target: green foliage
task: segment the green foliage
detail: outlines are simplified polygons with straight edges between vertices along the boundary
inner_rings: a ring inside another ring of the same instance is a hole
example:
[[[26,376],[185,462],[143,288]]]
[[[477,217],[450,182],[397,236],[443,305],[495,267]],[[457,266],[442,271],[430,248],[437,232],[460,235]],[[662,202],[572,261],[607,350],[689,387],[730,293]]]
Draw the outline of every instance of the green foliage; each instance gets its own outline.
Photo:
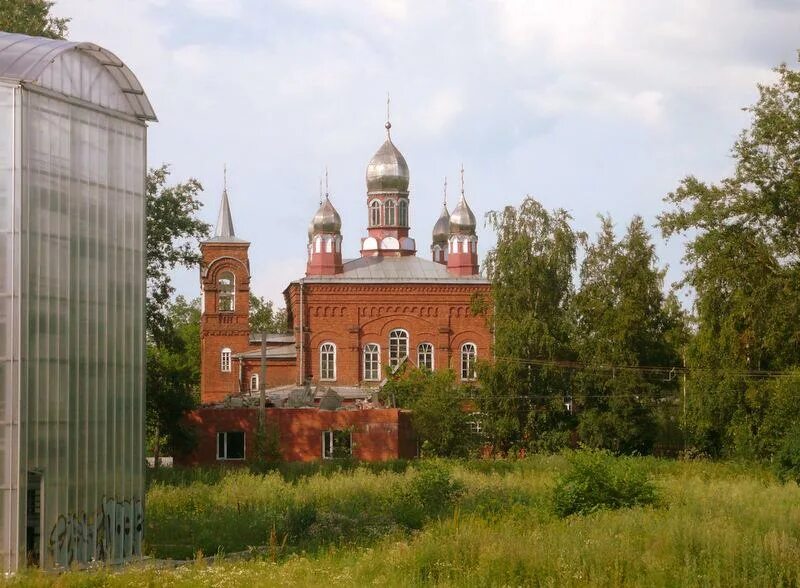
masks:
[[[197,406],[200,375],[200,299],[188,301],[179,295],[174,303],[168,305],[165,315],[170,336],[159,345],[152,342],[147,343],[146,414],[148,442],[150,449],[157,458],[163,450],[174,452],[186,451],[192,447],[195,440],[192,431],[182,423],[183,416]]]
[[[495,333],[494,349],[495,363],[479,362],[478,374],[481,385],[478,392],[479,407],[484,416],[483,427],[489,441],[498,451],[505,452],[515,446],[540,443],[551,431],[565,428],[570,419],[563,402],[569,390],[569,381],[564,371],[552,366],[548,362],[573,358],[570,342],[572,327],[569,306],[573,293],[572,276],[576,260],[576,248],[583,235],[575,232],[570,225],[571,217],[562,208],[548,213],[534,198],[526,197],[518,208],[510,207],[489,213],[486,219],[497,235],[497,245],[486,254],[485,266],[487,275],[492,282],[493,312],[475,300],[472,306],[476,310],[484,309]],[[554,410],[543,418],[540,413]]]
[[[755,455],[771,451],[758,442],[767,392],[763,382],[743,376],[750,370],[785,370],[800,367],[800,332],[797,328],[797,318],[800,314],[800,120],[800,73],[783,65],[776,69],[777,82],[759,87],[759,101],[746,110],[752,115],[752,125],[741,133],[732,150],[735,167],[734,175],[711,185],[689,176],[665,199],[672,208],[659,219],[662,230],[666,237],[677,235],[688,237],[685,261],[689,268],[683,283],[695,291],[696,334],[686,356],[689,367],[699,368],[688,381],[689,411],[688,429],[691,444],[701,451],[714,455],[726,454]]]
[[[463,494],[464,488],[463,484],[453,478],[448,468],[440,462],[424,462],[419,467],[416,475],[404,484],[398,486],[393,493],[391,510],[396,521],[407,528],[414,529],[421,528],[426,520],[440,516],[449,512],[453,507],[454,502]]]
[[[285,333],[288,329],[288,322],[286,308],[281,308],[276,311],[274,310],[272,301],[267,301],[262,297],[258,297],[251,293],[250,295],[249,316],[249,324],[251,333]]]
[[[146,255],[147,302],[146,311],[148,339],[158,345],[165,343],[169,345],[172,334],[168,314],[169,306],[168,301],[174,290],[171,284],[170,271],[178,266],[191,267],[200,263],[198,241],[208,236],[211,227],[197,218],[196,214],[202,205],[197,197],[203,186],[195,179],[191,178],[185,182],[167,186],[169,171],[167,164],[149,170],[146,181]]]
[[[636,370],[638,366],[675,366],[679,361],[679,347],[687,338],[686,322],[674,296],[665,297],[663,293],[664,270],[657,267],[655,248],[640,216],[633,218],[623,239],[617,241],[611,218],[601,216],[601,230],[595,242],[589,244],[580,270],[581,286],[574,299],[575,329],[574,344],[580,361],[588,367],[574,378],[572,390],[579,415],[579,432],[581,440],[589,446],[609,449],[616,453],[649,453],[656,439],[655,409],[659,400],[674,397],[678,380],[664,381],[664,375]]]
[[[478,440],[470,432],[466,421],[471,420],[464,409],[472,388],[455,385],[455,376],[451,370],[431,372],[423,369],[412,368],[403,370],[390,378],[380,391],[379,398],[384,404],[412,410],[412,424],[426,454],[433,456],[466,456]]]
[[[793,428],[786,433],[781,439],[781,443],[776,452],[773,464],[774,470],[779,479],[784,482],[792,481],[800,485],[800,424],[796,424]]]
[[[68,31],[68,24],[71,18],[59,18],[52,16],[50,12],[55,2],[48,0],[1,0],[0,5],[0,30],[8,32],[59,39],[65,39]]]
[[[632,458],[615,458],[610,452],[603,450],[584,449],[574,452],[569,458],[571,468],[557,479],[553,494],[553,506],[557,515],[563,517],[575,514],[585,515],[603,509],[614,509],[653,505],[658,502],[658,493],[646,470]]]

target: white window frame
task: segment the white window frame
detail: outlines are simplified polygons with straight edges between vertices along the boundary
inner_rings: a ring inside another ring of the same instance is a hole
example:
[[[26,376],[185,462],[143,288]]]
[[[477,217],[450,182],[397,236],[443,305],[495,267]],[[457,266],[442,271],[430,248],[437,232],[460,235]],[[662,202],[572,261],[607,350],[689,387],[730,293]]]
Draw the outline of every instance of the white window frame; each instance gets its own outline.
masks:
[[[337,349],[335,344],[331,342],[323,342],[319,348],[320,381],[336,381],[337,365]],[[327,354],[332,354],[332,370],[328,369],[331,366],[326,366],[326,360],[325,358]]]
[[[234,273],[226,270],[220,273],[217,279],[218,297],[217,312],[235,312],[235,300],[236,282]],[[223,308],[223,300],[229,300],[230,304],[230,308]],[[223,281],[229,281],[231,284],[223,284]]]
[[[432,372],[434,369],[434,347],[432,343],[426,342],[421,342],[417,347],[417,365],[420,369],[424,367]],[[429,356],[429,366],[423,363],[423,353],[426,355]],[[423,352],[423,348],[424,347],[427,349]]]
[[[477,359],[477,345],[472,342],[464,342],[460,348],[460,372],[462,381],[471,381],[476,379],[475,367],[475,363]],[[471,354],[468,350],[468,347],[471,347]]]
[[[398,202],[398,225],[402,227],[407,227],[409,223],[409,212],[408,201],[405,199],[400,199]]]
[[[250,391],[254,392],[259,390],[259,374],[257,373],[253,373],[250,377]]]
[[[396,226],[397,214],[397,208],[396,203],[393,199],[388,199],[384,204],[384,224],[387,226]]]
[[[380,347],[377,343],[369,343],[364,346],[362,355],[363,361],[363,381],[379,381],[381,376]],[[375,357],[368,357],[368,354],[373,356]]]
[[[217,432],[217,461],[243,461],[246,456],[246,446],[247,440],[245,431],[225,431],[221,432]],[[228,435],[232,433],[242,433],[242,457],[228,457]],[[223,454],[220,453],[220,439],[223,438]]]
[[[392,330],[389,334],[389,364],[391,368],[395,368],[407,357],[410,346],[410,340],[409,333],[404,329],[398,328]],[[397,343],[396,345],[393,340],[396,336],[395,334],[402,334],[405,344],[405,354],[403,354],[399,343],[402,339],[397,335]]]
[[[349,437],[349,456],[352,457],[353,451],[352,431],[346,430],[326,430],[322,432],[322,459],[335,459],[334,454],[333,440],[336,433],[348,433]]]
[[[226,373],[230,373],[232,370],[232,350],[226,347],[221,350],[220,357],[220,366],[221,372]]]
[[[377,199],[375,199],[370,202],[369,207],[369,227],[375,227],[380,226],[381,222],[381,202]]]

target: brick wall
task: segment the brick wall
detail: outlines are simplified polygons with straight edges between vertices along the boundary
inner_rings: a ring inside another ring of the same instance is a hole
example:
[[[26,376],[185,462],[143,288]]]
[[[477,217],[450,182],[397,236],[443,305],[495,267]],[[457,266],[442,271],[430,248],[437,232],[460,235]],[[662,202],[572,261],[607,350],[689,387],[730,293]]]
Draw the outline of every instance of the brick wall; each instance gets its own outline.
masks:
[[[389,332],[398,328],[409,332],[409,358],[415,365],[417,346],[423,342],[434,344],[434,369],[453,368],[459,376],[461,344],[471,342],[477,346],[479,359],[491,356],[491,336],[484,316],[473,316],[470,310],[472,296],[477,292],[489,297],[490,288],[487,284],[362,284],[309,283],[304,285],[302,322],[305,332],[303,360],[306,376],[316,383],[320,379],[319,350],[322,343],[333,342],[337,350],[337,374],[333,383],[341,385],[357,385],[362,379],[362,354],[364,345],[376,342],[380,347],[382,365],[389,362]],[[288,290],[295,332],[299,338],[301,320],[299,284],[293,283]]]
[[[397,409],[378,409],[325,411],[311,408],[307,409],[266,409],[266,427],[277,427],[282,457],[284,461],[310,461],[322,459],[322,433],[327,430],[351,430],[353,458],[366,461],[382,461],[391,459],[416,457],[416,441],[410,423],[410,413]],[[194,452],[188,455],[175,457],[175,465],[187,466],[225,464],[230,465],[256,459],[255,437],[258,426],[258,408],[201,408],[187,416],[187,423],[197,431],[198,444]],[[217,432],[244,431],[246,460],[217,461]]]

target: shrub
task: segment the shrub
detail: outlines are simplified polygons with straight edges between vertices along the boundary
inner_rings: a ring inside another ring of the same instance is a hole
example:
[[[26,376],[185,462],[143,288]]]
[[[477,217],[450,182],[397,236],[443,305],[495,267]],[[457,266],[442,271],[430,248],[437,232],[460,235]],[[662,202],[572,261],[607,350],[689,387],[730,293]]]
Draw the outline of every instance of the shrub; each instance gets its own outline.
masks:
[[[563,517],[575,514],[586,514],[602,509],[613,509],[655,504],[658,498],[656,489],[641,464],[637,463],[634,458],[622,457],[614,457],[609,451],[584,448],[575,452],[569,457],[570,469],[558,478],[553,496],[553,506],[557,515]]]
[[[794,426],[784,437],[775,455],[774,462],[774,470],[779,479],[783,482],[793,481],[800,484],[800,426]]]
[[[438,517],[448,511],[462,494],[464,490],[463,483],[453,479],[449,470],[439,463],[429,463],[423,462],[414,476],[409,479],[406,483],[398,487],[394,493],[391,511],[397,523],[412,529],[417,529],[421,527],[425,520]]]

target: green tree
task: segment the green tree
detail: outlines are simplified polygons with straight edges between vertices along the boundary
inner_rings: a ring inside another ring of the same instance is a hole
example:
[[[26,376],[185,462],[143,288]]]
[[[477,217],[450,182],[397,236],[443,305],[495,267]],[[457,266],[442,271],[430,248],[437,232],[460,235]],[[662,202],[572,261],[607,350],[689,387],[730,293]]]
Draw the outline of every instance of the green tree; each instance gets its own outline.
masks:
[[[588,245],[580,272],[580,288],[574,299],[575,325],[574,345],[580,361],[585,367],[574,377],[573,390],[579,415],[579,434],[586,444],[625,453],[650,451],[656,438],[655,409],[675,394],[677,380],[664,381],[669,372],[638,371],[637,366],[673,366],[678,363],[680,334],[685,331],[683,317],[676,300],[668,300],[663,293],[665,270],[658,268],[654,245],[641,217],[634,216],[623,239],[617,242],[611,218],[601,216],[601,230],[595,242]]]
[[[384,403],[403,408],[412,410],[412,424],[425,453],[436,456],[465,456],[478,440],[470,431],[467,423],[470,418],[464,410],[469,397],[469,387],[455,385],[455,375],[451,370],[443,371],[432,371],[415,368],[405,368],[391,376],[381,390],[380,397]]]
[[[251,333],[285,333],[288,329],[288,322],[286,308],[280,308],[275,312],[273,302],[266,300],[262,297],[258,297],[251,293],[250,299],[249,322]]]
[[[487,301],[475,301],[474,310],[485,312],[495,332],[495,363],[479,362],[478,373],[481,384],[478,395],[484,430],[496,449],[503,452],[516,445],[527,445],[534,449],[552,449],[567,443],[573,423],[564,402],[569,389],[569,375],[557,362],[574,358],[570,344],[572,326],[569,313],[570,301],[574,293],[572,275],[576,262],[576,248],[583,235],[574,231],[570,225],[571,217],[562,208],[548,213],[534,198],[527,197],[518,208],[509,207],[487,214],[488,222],[497,235],[497,245],[486,254],[485,270],[492,283],[492,310],[487,309]]]
[[[688,367],[695,368],[689,380],[689,430],[693,445],[712,454],[729,453],[756,455],[772,444],[758,440],[764,416],[769,409],[770,384],[751,376],[754,370],[785,371],[800,365],[800,179],[800,73],[783,65],[776,68],[777,80],[772,84],[759,86],[759,101],[747,109],[753,118],[750,127],[742,131],[731,152],[736,166],[733,175],[711,185],[689,175],[666,199],[670,208],[659,219],[665,237],[680,236],[687,240],[685,261],[689,268],[682,283],[694,290],[697,331],[687,355]]]
[[[191,448],[194,439],[192,434],[182,421],[185,414],[197,406],[200,375],[200,298],[189,301],[179,295],[175,301],[167,306],[166,313],[171,334],[170,344],[148,342],[147,348],[146,415],[148,442],[157,462],[163,451],[178,452]]]
[[[69,18],[59,18],[52,16],[50,12],[55,2],[47,0],[0,0],[0,30],[8,32],[59,39],[67,38]]]
[[[203,186],[196,179],[190,178],[186,182],[167,186],[169,171],[167,164],[149,170],[146,183],[146,215],[147,227],[146,250],[146,267],[147,289],[146,313],[148,337],[154,344],[169,344],[172,337],[170,318],[168,314],[170,297],[174,292],[170,273],[176,266],[191,267],[200,263],[198,241],[209,235],[210,226],[195,216],[202,205],[198,198]]]

